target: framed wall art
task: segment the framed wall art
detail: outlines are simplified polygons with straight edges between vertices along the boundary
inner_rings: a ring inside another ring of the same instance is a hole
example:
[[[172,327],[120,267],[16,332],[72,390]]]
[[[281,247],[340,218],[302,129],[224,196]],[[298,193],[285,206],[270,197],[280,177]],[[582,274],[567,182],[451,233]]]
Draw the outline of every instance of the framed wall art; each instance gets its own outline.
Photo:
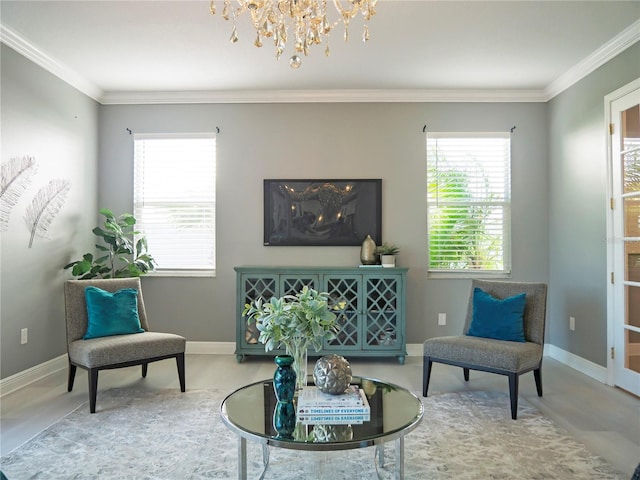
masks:
[[[264,246],[360,246],[364,238],[369,234],[379,244],[381,237],[381,208],[382,200],[381,179],[264,179]]]

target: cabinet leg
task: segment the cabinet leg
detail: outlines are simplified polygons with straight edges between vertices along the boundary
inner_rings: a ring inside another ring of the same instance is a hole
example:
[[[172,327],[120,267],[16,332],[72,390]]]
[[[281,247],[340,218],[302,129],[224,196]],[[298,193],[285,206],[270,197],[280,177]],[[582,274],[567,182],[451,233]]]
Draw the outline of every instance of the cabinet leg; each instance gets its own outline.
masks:
[[[404,365],[405,363],[405,357],[404,355],[400,355],[399,357],[398,355],[398,362],[400,365]]]
[[[244,354],[236,354],[237,363],[242,363],[244,359]]]

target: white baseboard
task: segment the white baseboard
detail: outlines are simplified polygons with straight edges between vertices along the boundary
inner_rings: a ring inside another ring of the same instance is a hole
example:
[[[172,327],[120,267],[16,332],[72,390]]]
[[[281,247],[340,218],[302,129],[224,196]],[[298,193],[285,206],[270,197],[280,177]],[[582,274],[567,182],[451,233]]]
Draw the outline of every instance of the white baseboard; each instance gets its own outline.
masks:
[[[603,367],[551,344],[545,344],[544,349],[544,354],[602,383],[607,383],[607,368]]]
[[[235,354],[235,342],[187,342],[186,351],[187,354]],[[407,356],[422,356],[423,352],[423,345],[421,344],[406,344]]]
[[[419,356],[419,357],[423,356],[423,345],[424,344],[421,343],[417,344],[407,344],[406,347],[407,352],[407,356]]]
[[[66,354],[1,380],[0,381],[0,398],[47,376],[66,368],[68,364]],[[566,351],[548,343],[545,347],[545,355],[550,357],[602,383],[607,383],[607,369],[583,358]],[[232,355],[235,351],[235,342],[188,342],[186,346],[186,354],[207,354]],[[407,356],[423,356],[423,344],[407,344]]]
[[[2,397],[54,373],[67,368],[68,364],[67,353],[53,359],[13,375],[4,379],[0,380],[0,397]]]
[[[228,354],[230,355],[235,353],[235,342],[187,342],[186,351],[187,354]],[[423,352],[423,344],[406,344],[407,356],[422,356]]]

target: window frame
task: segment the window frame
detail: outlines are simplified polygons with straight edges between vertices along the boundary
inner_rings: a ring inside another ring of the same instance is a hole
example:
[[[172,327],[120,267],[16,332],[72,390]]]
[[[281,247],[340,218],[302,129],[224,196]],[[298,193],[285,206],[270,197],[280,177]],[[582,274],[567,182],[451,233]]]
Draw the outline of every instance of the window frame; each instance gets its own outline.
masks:
[[[133,211],[137,221],[136,228],[150,240],[149,234],[145,232],[144,215],[140,213],[140,209],[144,203],[144,198],[140,199],[138,197],[141,178],[137,149],[140,141],[151,140],[171,140],[202,139],[213,140],[213,193],[210,202],[203,201],[197,203],[209,204],[212,211],[211,227],[212,225],[211,262],[200,268],[187,267],[183,268],[169,267],[164,269],[159,265],[153,272],[149,272],[146,276],[167,277],[215,277],[217,268],[217,252],[216,248],[217,238],[217,227],[216,223],[217,213],[217,147],[216,142],[217,138],[215,132],[198,132],[194,133],[137,133],[133,135]],[[149,252],[153,257],[152,239],[149,246]],[[181,203],[174,199],[172,203]],[[166,204],[172,204],[169,200]]]
[[[511,240],[512,231],[511,227],[512,217],[511,179],[512,165],[512,141],[510,132],[425,132],[425,145],[427,176],[427,191],[425,195],[427,211],[427,277],[432,278],[510,278],[512,273]],[[431,195],[429,191],[431,161],[430,142],[434,139],[503,139],[507,140],[506,156],[502,171],[504,186],[502,199],[491,201],[444,201]],[[450,206],[498,206],[502,208],[502,231],[501,235],[502,243],[502,269],[442,268],[431,268],[431,239],[432,235],[430,221],[432,207],[443,204]]]

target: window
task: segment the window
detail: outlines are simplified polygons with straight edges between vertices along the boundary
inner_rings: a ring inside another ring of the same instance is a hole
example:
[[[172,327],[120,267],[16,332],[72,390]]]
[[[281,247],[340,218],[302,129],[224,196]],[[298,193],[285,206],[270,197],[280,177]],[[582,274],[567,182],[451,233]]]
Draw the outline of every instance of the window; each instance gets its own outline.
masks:
[[[510,133],[427,133],[427,184],[429,272],[466,273],[475,272],[505,274],[510,273]]]
[[[201,275],[206,276],[215,274],[215,192],[216,178],[215,133],[198,134],[134,134],[134,212],[138,229],[146,235],[150,252],[158,264],[157,275]]]

